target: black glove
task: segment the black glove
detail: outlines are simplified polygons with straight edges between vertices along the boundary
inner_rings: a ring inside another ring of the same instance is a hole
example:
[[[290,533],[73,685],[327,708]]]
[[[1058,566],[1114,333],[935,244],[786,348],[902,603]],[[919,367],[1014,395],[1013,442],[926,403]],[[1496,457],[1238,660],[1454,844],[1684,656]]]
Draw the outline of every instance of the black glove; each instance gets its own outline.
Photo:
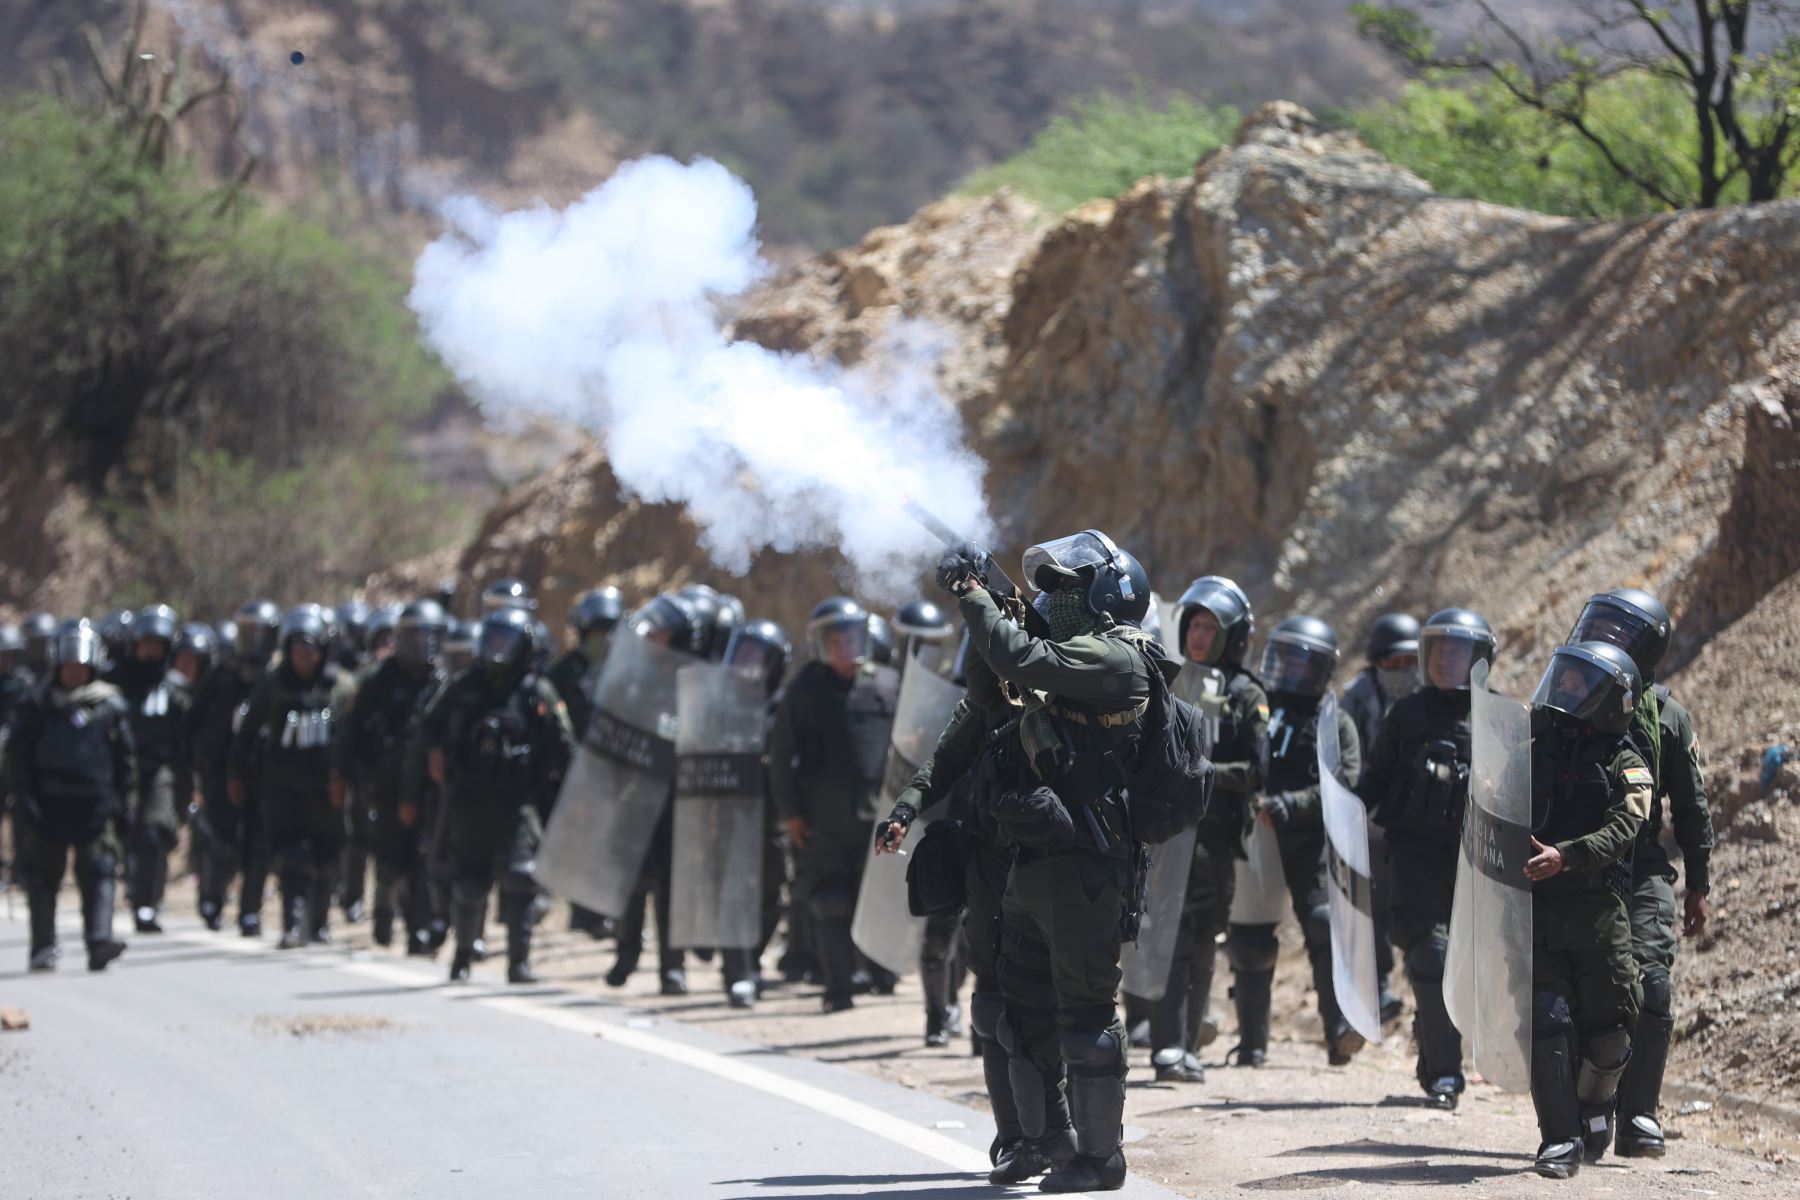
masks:
[[[961,596],[973,587],[976,581],[973,569],[967,559],[953,551],[945,553],[940,560],[935,573],[935,579],[938,586],[954,595]]]
[[[1291,818],[1294,806],[1292,799],[1286,792],[1264,796],[1262,803],[1264,810],[1268,815],[1272,826],[1278,830],[1286,827]]]

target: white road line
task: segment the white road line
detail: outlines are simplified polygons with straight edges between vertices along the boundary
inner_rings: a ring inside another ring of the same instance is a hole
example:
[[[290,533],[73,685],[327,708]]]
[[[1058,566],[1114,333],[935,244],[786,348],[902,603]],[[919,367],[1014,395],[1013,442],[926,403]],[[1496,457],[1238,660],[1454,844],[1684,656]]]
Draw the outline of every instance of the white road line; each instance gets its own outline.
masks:
[[[933,1131],[925,1129],[871,1106],[783,1075],[649,1032],[520,996],[488,995],[473,1001],[479,1005],[574,1033],[603,1038],[623,1048],[661,1058],[814,1111],[964,1172],[985,1175],[990,1165],[985,1153]],[[381,982],[436,990],[437,978],[399,964],[353,959],[334,954],[327,960],[337,969]],[[261,952],[275,960],[276,954],[261,943],[221,934],[173,930],[166,936],[192,944],[247,954]],[[445,997],[469,995],[466,991],[443,989]],[[317,952],[300,961],[319,962]],[[129,953],[121,963],[129,970]]]

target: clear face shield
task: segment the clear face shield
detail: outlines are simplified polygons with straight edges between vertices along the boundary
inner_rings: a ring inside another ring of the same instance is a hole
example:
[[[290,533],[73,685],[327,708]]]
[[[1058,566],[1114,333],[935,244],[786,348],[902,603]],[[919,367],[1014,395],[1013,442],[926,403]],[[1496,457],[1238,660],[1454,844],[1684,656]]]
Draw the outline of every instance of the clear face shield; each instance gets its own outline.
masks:
[[[1555,653],[1532,698],[1532,705],[1588,724],[1605,715],[1608,698],[1617,692],[1614,675],[1605,668],[1564,646]]]
[[[1419,679],[1422,686],[1444,691],[1467,691],[1470,687],[1470,674],[1476,661],[1492,661],[1493,642],[1461,627],[1427,627],[1420,634]]]
[[[477,643],[477,656],[482,664],[489,669],[502,670],[513,666],[523,660],[530,634],[524,629],[514,625],[495,623],[483,623]]]
[[[1635,660],[1645,658],[1644,652],[1655,632],[1650,621],[1610,598],[1590,600],[1584,608],[1568,639],[1569,643],[1596,641],[1612,644],[1623,650]]]
[[[240,659],[261,662],[273,654],[276,647],[277,629],[275,625],[246,620],[239,623],[233,643],[235,653]]]
[[[751,638],[738,638],[732,646],[727,661],[728,668],[739,677],[760,683],[768,683],[772,672],[778,667],[779,652],[767,643]]]
[[[427,667],[435,663],[439,655],[442,638],[442,630],[435,626],[423,625],[401,625],[396,633],[394,640],[394,653],[398,660],[407,667],[418,668]]]
[[[1054,592],[1066,586],[1067,581],[1081,578],[1081,568],[1093,568],[1116,557],[1116,548],[1100,534],[1090,530],[1034,546],[1024,553],[1020,564],[1026,583],[1040,592]]]
[[[809,630],[809,638],[815,657],[837,671],[848,672],[867,661],[870,655],[872,639],[866,616],[816,625]]]
[[[1323,696],[1328,687],[1337,663],[1337,655],[1330,650],[1282,637],[1272,637],[1264,649],[1261,675],[1270,690],[1314,698]]]

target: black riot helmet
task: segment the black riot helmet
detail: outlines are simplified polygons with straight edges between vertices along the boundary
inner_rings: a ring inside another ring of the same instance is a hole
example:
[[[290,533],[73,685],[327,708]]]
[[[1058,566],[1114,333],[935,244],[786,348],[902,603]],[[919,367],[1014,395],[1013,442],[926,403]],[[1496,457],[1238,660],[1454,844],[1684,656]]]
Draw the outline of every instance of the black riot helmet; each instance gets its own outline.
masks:
[[[233,666],[237,660],[236,647],[240,629],[235,619],[227,618],[216,623],[215,627],[218,649],[217,662],[222,666]]]
[[[531,588],[518,578],[506,577],[491,584],[482,591],[481,598],[482,609],[484,613],[504,608],[521,608],[527,610],[535,610],[537,602]]]
[[[1669,648],[1672,632],[1672,621],[1665,607],[1649,592],[1636,588],[1619,588],[1591,596],[1566,640],[1570,645],[1597,640],[1623,648],[1636,665],[1640,681],[1650,682]]]
[[[1625,650],[1609,642],[1592,641],[1558,646],[1533,696],[1532,705],[1570,721],[1590,725],[1603,733],[1626,733],[1633,721],[1643,685],[1634,660]]]
[[[521,607],[500,607],[485,613],[479,625],[476,652],[476,662],[489,676],[498,680],[508,680],[522,673],[528,667],[532,650],[534,620],[529,610]]]
[[[1420,622],[1415,618],[1405,613],[1390,613],[1379,617],[1372,623],[1368,631],[1365,648],[1366,659],[1371,664],[1396,656],[1420,654]]]
[[[277,638],[279,648],[284,654],[295,640],[306,641],[322,652],[329,648],[332,638],[332,628],[327,610],[314,602],[296,606],[283,615],[280,621]]]
[[[687,601],[694,613],[697,623],[697,633],[690,650],[704,657],[713,657],[716,649],[722,650],[718,621],[719,613],[719,593],[709,585],[697,584],[681,588],[675,595]]]
[[[351,659],[358,657],[367,648],[371,610],[363,601],[353,599],[341,603],[329,611],[328,616],[332,630],[333,640],[339,644],[340,653]]]
[[[130,622],[130,633],[134,647],[150,638],[159,639],[165,643],[165,650],[172,648],[181,630],[181,620],[175,610],[168,605],[159,604],[137,611]]]
[[[732,634],[748,617],[742,601],[736,596],[722,592],[717,598],[718,611],[715,621],[716,629],[712,656],[715,660],[723,658]]]
[[[39,674],[46,672],[51,662],[58,623],[51,613],[39,612],[29,615],[20,626],[20,633],[24,641],[23,656],[26,667]]]
[[[1493,662],[1497,641],[1489,623],[1477,613],[1465,608],[1451,607],[1431,615],[1418,635],[1419,674],[1422,686],[1446,692],[1466,692],[1470,690],[1470,672],[1477,661]]]
[[[400,664],[416,672],[427,670],[436,663],[448,626],[448,620],[440,603],[433,598],[422,598],[407,605],[400,611],[395,632],[395,657]]]
[[[877,613],[869,612],[868,619],[870,658],[875,662],[882,665],[893,665],[895,656],[896,642],[893,628],[886,618]]]
[[[23,657],[25,642],[19,627],[9,622],[0,622],[0,680],[8,677],[17,669]]]
[[[579,595],[568,616],[568,623],[581,638],[595,632],[610,633],[624,617],[624,601],[622,592],[617,587],[605,586],[592,589]]]
[[[1284,619],[1270,633],[1263,653],[1261,676],[1270,691],[1315,698],[1322,697],[1328,688],[1340,656],[1339,643],[1334,630],[1325,621],[1311,616],[1301,615]]]
[[[792,654],[792,644],[787,634],[778,624],[769,620],[757,620],[739,624],[732,632],[722,658],[733,672],[761,679],[771,697],[779,687]]]
[[[473,661],[478,631],[478,622],[463,620],[452,622],[445,634],[442,650],[443,665],[447,674],[455,674],[469,667]]]
[[[701,614],[689,600],[677,593],[664,592],[656,596],[630,617],[630,628],[640,636],[679,651],[697,654],[705,633]]]
[[[104,615],[99,623],[98,633],[106,647],[109,661],[118,661],[127,657],[132,645],[131,628],[135,615],[130,609],[115,609]]]
[[[259,599],[247,603],[240,607],[235,615],[236,635],[234,639],[234,650],[240,661],[261,665],[276,651],[277,631],[282,616],[273,600]]]
[[[175,643],[169,660],[174,664],[184,653],[195,657],[195,669],[191,681],[196,682],[209,670],[218,656],[220,643],[217,633],[205,623],[193,622],[184,626],[180,636]]]
[[[63,622],[57,629],[52,641],[51,664],[56,667],[66,663],[76,663],[88,666],[96,676],[107,667],[108,659],[105,643],[98,629],[86,618],[77,618]]]
[[[397,604],[389,604],[377,609],[370,614],[366,628],[366,652],[371,658],[378,657],[384,650],[393,645],[397,635],[399,621],[405,606]]]
[[[868,612],[852,598],[839,596],[823,600],[813,610],[808,621],[808,638],[809,648],[814,658],[824,662],[828,659],[827,640],[852,639],[855,661],[860,664],[870,657],[872,640]]]
[[[1246,593],[1234,581],[1222,576],[1210,575],[1195,579],[1181,596],[1176,606],[1177,648],[1184,661],[1187,656],[1187,641],[1190,622],[1197,611],[1206,610],[1217,622],[1220,632],[1209,647],[1204,665],[1242,667],[1255,631],[1254,613]]]
[[[956,633],[956,627],[950,616],[938,605],[929,599],[918,599],[904,605],[895,612],[892,622],[893,629],[904,641],[904,658],[908,659],[919,656],[926,647],[944,645]]]
[[[1033,546],[1022,557],[1022,570],[1028,584],[1043,593],[1058,591],[1070,580],[1079,580],[1085,585],[1087,606],[1094,614],[1104,613],[1121,623],[1134,623],[1142,617],[1148,603],[1149,589],[1147,577],[1137,560],[1125,554],[1101,531],[1089,529],[1063,538]]]

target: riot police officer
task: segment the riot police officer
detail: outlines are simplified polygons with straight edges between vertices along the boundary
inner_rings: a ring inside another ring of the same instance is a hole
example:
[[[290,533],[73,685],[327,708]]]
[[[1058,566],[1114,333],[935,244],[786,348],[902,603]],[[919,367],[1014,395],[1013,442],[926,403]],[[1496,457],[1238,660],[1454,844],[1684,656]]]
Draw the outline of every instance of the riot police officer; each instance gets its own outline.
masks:
[[[1662,603],[1642,589],[1622,588],[1591,597],[1569,640],[1599,640],[1618,645],[1631,656],[1645,687],[1631,734],[1655,781],[1650,814],[1643,824],[1632,853],[1633,884],[1630,909],[1633,949],[1640,971],[1643,1010],[1633,1031],[1631,1058],[1619,1086],[1618,1153],[1624,1157],[1657,1157],[1666,1145],[1656,1113],[1674,1023],[1670,979],[1676,948],[1675,870],[1660,838],[1666,821],[1682,854],[1685,889],[1681,926],[1686,936],[1698,936],[1707,924],[1713,832],[1700,764],[1700,752],[1691,714],[1655,676],[1672,638],[1672,622]]]
[[[229,798],[237,806],[247,802],[254,784],[269,852],[279,880],[283,913],[282,949],[296,949],[309,941],[329,943],[329,909],[346,836],[347,791],[330,771],[333,738],[354,697],[354,679],[330,660],[331,634],[326,611],[314,603],[290,609],[279,624],[277,661],[254,685],[230,752]]]
[[[37,612],[27,617],[20,625],[20,632],[23,642],[23,666],[38,680],[46,679],[52,666],[54,644],[59,626],[57,619],[49,612]]]
[[[852,1007],[859,962],[849,929],[874,822],[899,687],[898,672],[872,663],[868,612],[853,599],[835,596],[816,605],[809,620],[808,639],[813,656],[784,690],[778,705],[769,750],[769,786],[796,856],[792,903],[808,907],[825,989],[822,1005],[827,1013]]]
[[[119,852],[118,823],[136,788],[137,767],[129,712],[117,689],[99,678],[105,663],[104,647],[97,630],[84,619],[66,623],[54,640],[52,673],[18,709],[5,750],[5,790],[15,796],[20,876],[26,888],[30,913],[29,966],[34,971],[54,970],[57,962],[55,901],[72,852],[81,896],[89,970],[101,971],[127,948],[113,936],[114,880]]]
[[[173,608],[158,604],[137,612],[129,626],[129,657],[113,667],[113,679],[131,713],[134,742],[137,748],[139,789],[130,826],[128,891],[138,933],[162,933],[159,917],[167,881],[169,856],[178,841],[181,820],[193,790],[191,755],[186,743],[192,691],[188,680],[169,670],[170,657],[182,625]]]
[[[1432,1105],[1454,1109],[1465,1086],[1461,1039],[1449,1016],[1444,999],[1444,969],[1471,765],[1470,673],[1476,662],[1492,663],[1497,642],[1487,621],[1467,608],[1448,608],[1431,615],[1417,639],[1423,688],[1396,701],[1386,715],[1368,755],[1359,794],[1385,830],[1391,875],[1390,928],[1402,953],[1415,1000],[1414,1035],[1419,1046],[1416,1075]]]
[[[1275,831],[1286,886],[1305,941],[1330,1065],[1345,1065],[1365,1041],[1346,1021],[1337,1003],[1332,974],[1323,816],[1317,764],[1318,712],[1340,657],[1337,637],[1328,624],[1313,616],[1294,616],[1275,626],[1264,649],[1261,674],[1270,696],[1268,765],[1255,818]],[[1266,1056],[1274,971],[1279,947],[1273,925],[1232,924],[1226,948],[1233,967],[1240,1042],[1235,1055],[1241,1065],[1260,1065]],[[1360,771],[1360,749],[1354,722],[1340,709],[1337,714],[1341,783],[1353,788]]]
[[[575,743],[565,707],[549,682],[530,671],[533,623],[529,610],[514,606],[491,607],[481,622],[475,666],[450,682],[430,702],[421,721],[420,737],[427,750],[430,777],[444,789],[456,947],[449,978],[457,983],[469,979],[477,939],[481,936],[488,893],[499,883],[502,919],[508,931],[508,982],[522,985],[538,980],[529,960],[533,928],[533,904],[539,894],[532,872],[542,835],[544,817],[559,791]]]
[[[1214,797],[1199,826],[1166,991],[1151,1009],[1153,1062],[1159,1082],[1201,1082],[1205,1076],[1197,1052],[1217,1034],[1207,1015],[1220,935],[1226,932],[1252,801],[1261,784],[1269,715],[1268,696],[1254,674],[1244,664],[1254,632],[1254,614],[1247,596],[1235,582],[1219,575],[1197,578],[1180,597],[1175,612],[1177,643],[1185,663],[1171,690],[1206,714],[1213,728]]]
[[[1617,1086],[1626,1066],[1642,996],[1626,901],[1631,892],[1630,850],[1651,807],[1653,781],[1648,766],[1626,738],[1641,699],[1642,683],[1630,655],[1611,643],[1592,641],[1558,647],[1533,697],[1531,858],[1524,867],[1533,889],[1533,1036],[1531,1090],[1542,1139],[1534,1169],[1550,1178],[1568,1178],[1577,1172],[1587,1145],[1602,1151],[1610,1140]]]
[[[272,601],[258,599],[241,606],[232,622],[233,636],[228,662],[203,676],[195,690],[189,712],[187,739],[200,788],[200,810],[195,824],[200,831],[199,908],[201,919],[214,931],[223,924],[228,889],[239,872],[243,873],[238,924],[241,935],[253,938],[261,933],[261,907],[267,872],[267,852],[262,833],[261,814],[252,787],[243,802],[232,802],[228,786],[232,744],[250,694],[275,652],[280,613]],[[253,782],[256,772],[252,768],[247,778]]]
[[[448,622],[436,600],[419,600],[405,607],[397,624],[393,653],[378,661],[358,685],[355,702],[334,745],[335,766],[358,805],[369,809],[377,877],[372,935],[377,945],[391,946],[397,907],[404,891],[408,951],[417,952],[429,942],[431,908],[421,872],[421,815],[417,805],[402,799],[402,778],[406,754],[419,714],[443,681],[437,667],[438,648]]]
[[[963,557],[950,554],[939,567],[939,581],[960,598],[959,610],[970,631],[971,648],[1005,685],[1044,697],[1019,717],[1017,751],[1001,761],[1007,780],[992,796],[1000,835],[1018,848],[1002,905],[1005,931],[998,972],[1006,1006],[998,1034],[1010,1055],[1009,1072],[1023,1130],[1038,1142],[1034,1155],[1016,1158],[1006,1179],[1016,1181],[1067,1155],[1046,1115],[1066,1063],[1068,1108],[1077,1152],[1040,1182],[1041,1191],[1060,1193],[1118,1189],[1128,1173],[1121,1146],[1127,1039],[1116,1009],[1121,942],[1133,920],[1134,876],[1147,867],[1131,834],[1122,780],[1112,755],[1141,735],[1155,670],[1171,681],[1179,669],[1137,625],[1145,616],[1150,590],[1141,568],[1100,531],[1090,530],[1030,548],[1021,562],[1026,581],[1040,592],[1043,636],[1034,636],[1008,618]]]
[[[576,645],[556,659],[548,670],[548,677],[567,707],[578,737],[584,733],[592,715],[592,694],[599,670],[604,663],[613,632],[624,616],[624,596],[615,586],[593,588],[579,596],[569,613],[568,622],[576,638]]]

